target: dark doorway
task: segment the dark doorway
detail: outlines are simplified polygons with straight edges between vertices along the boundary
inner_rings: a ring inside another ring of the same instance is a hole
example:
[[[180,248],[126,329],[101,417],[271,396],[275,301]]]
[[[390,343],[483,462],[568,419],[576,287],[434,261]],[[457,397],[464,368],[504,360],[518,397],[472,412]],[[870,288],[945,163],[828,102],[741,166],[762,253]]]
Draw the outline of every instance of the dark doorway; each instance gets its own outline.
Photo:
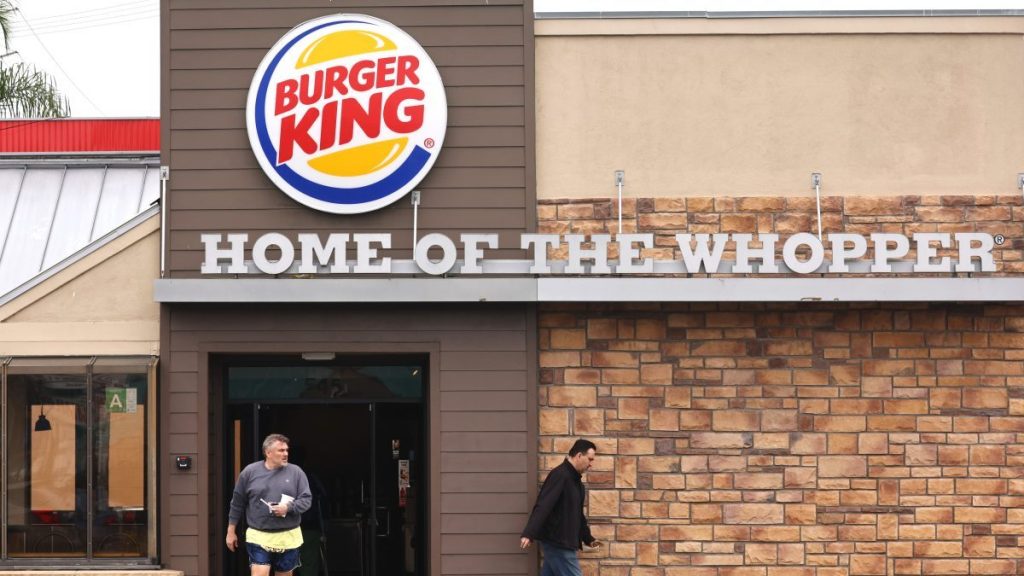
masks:
[[[357,366],[330,366],[328,371],[310,371],[308,365],[255,366],[248,364],[228,366],[225,376],[228,392],[225,437],[227,441],[223,508],[226,514],[235,478],[242,467],[261,458],[260,442],[269,433],[283,433],[291,439],[290,461],[301,466],[308,476],[314,496],[313,508],[303,515],[303,567],[296,571],[296,576],[418,576],[426,573],[424,544],[426,478],[425,421],[423,409],[423,364],[373,369]],[[248,575],[248,560],[243,548],[226,556],[224,574]],[[419,382],[419,390],[408,381],[387,383],[389,373]],[[302,390],[307,395],[282,392],[290,381],[293,390]],[[316,378],[317,374],[327,373],[338,377]],[[256,373],[263,374],[256,383],[251,376]],[[244,521],[238,532],[244,541]],[[401,395],[389,394],[390,390],[399,390]]]

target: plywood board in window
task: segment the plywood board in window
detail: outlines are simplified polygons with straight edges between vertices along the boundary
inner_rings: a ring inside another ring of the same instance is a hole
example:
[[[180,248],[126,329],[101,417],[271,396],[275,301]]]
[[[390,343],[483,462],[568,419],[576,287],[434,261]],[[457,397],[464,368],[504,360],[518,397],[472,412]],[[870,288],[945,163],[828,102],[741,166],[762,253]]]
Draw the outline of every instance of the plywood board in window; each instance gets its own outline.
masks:
[[[51,430],[36,431],[33,418],[30,448],[31,466],[31,510],[36,511],[75,511],[75,482],[76,460],[75,440],[76,432],[76,405],[32,405],[32,414],[38,414],[40,409],[50,423]]]

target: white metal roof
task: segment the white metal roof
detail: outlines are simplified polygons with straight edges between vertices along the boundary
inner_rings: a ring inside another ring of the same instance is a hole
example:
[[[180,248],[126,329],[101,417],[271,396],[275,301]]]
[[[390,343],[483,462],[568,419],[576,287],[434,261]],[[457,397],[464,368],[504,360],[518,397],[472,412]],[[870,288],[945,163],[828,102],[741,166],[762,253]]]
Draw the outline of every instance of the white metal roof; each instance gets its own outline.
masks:
[[[45,157],[0,159],[0,299],[42,275],[121,227],[146,210],[159,198],[159,159],[155,156],[141,157],[123,156],[49,158]]]

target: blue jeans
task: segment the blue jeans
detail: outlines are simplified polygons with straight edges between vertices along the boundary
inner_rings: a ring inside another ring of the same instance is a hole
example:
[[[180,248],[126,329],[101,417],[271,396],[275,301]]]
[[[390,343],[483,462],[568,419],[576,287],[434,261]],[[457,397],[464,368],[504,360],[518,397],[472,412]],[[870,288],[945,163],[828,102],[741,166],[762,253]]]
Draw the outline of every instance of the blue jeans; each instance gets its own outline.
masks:
[[[274,552],[270,552],[260,546],[255,544],[247,543],[246,546],[250,561],[250,565],[257,565],[272,566],[274,572],[281,573],[291,572],[300,565],[300,557],[299,548],[291,549],[280,553]]]
[[[582,576],[576,550],[572,550],[552,545],[542,542],[541,544],[543,552],[543,563],[541,576]]]

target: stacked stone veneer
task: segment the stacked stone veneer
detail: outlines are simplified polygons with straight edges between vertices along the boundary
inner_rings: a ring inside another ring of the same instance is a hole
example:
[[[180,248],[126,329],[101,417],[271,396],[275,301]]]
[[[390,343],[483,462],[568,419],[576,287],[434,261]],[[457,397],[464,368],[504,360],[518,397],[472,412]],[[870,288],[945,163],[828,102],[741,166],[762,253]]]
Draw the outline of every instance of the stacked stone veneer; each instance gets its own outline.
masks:
[[[600,552],[583,552],[584,573],[591,576],[818,576],[977,574],[1024,574],[1024,416],[1024,305],[987,305],[723,304],[573,304],[541,306],[539,317],[539,416],[541,476],[560,462],[575,436],[592,438],[601,453],[587,479],[589,516],[596,536],[608,544]]]
[[[917,232],[985,232],[1006,237],[1005,243],[992,249],[998,270],[995,274],[1015,274],[1024,272],[1024,210],[1021,194],[1001,196],[909,196],[887,197],[822,197],[822,233],[841,232],[869,235],[876,232],[896,233],[910,235]],[[782,241],[798,232],[817,233],[816,201],[813,197],[738,197],[720,198],[694,197],[689,198],[626,198],[623,203],[623,229],[627,232],[649,232],[655,234],[656,248],[645,252],[646,256],[662,259],[679,258],[675,233],[778,233]],[[618,224],[617,203],[614,198],[540,200],[538,206],[538,228],[539,232],[589,234],[615,232]],[[551,252],[553,258],[565,259],[567,248]],[[956,257],[955,250],[940,250],[938,255]],[[725,252],[725,259],[736,258],[732,245]],[[912,245],[909,259],[917,257]],[[832,256],[826,249],[826,259]]]

